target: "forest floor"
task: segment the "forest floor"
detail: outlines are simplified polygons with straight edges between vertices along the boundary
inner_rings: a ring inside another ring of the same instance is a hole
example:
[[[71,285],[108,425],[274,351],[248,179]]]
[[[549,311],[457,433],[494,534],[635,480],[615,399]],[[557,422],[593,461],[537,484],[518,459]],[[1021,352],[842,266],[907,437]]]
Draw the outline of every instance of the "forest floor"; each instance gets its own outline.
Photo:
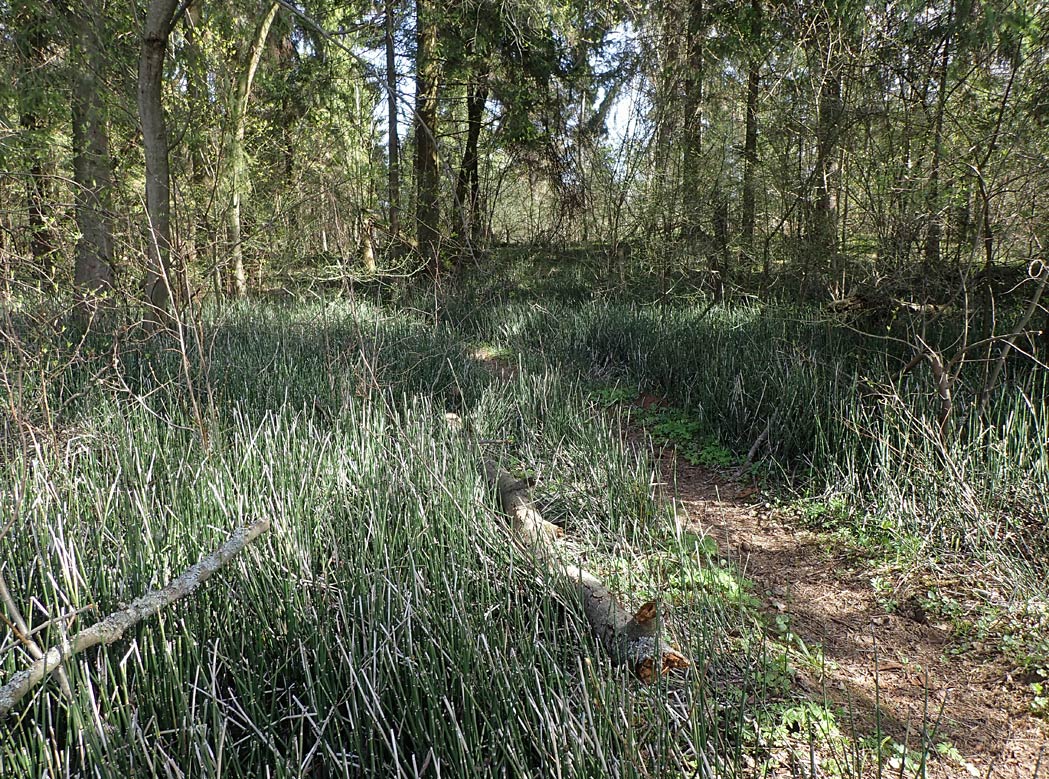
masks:
[[[1045,723],[1032,715],[1027,688],[1012,678],[1008,664],[996,654],[959,653],[948,624],[929,619],[918,607],[886,610],[871,584],[875,564],[861,553],[834,545],[834,540],[803,528],[787,512],[771,508],[753,486],[705,468],[690,465],[667,446],[658,455],[659,469],[689,529],[715,538],[721,555],[736,563],[753,588],[772,624],[785,625],[809,647],[822,647],[823,660],[818,669],[794,668],[794,682],[818,702],[830,702],[853,718],[843,726],[855,739],[879,734],[911,752],[920,750],[923,729],[930,745],[941,745],[942,755],[927,766],[928,776],[1023,777],[1049,776],[1049,739]],[[883,773],[892,776],[898,773],[885,765]],[[910,766],[899,775],[915,776]]]
[[[913,598],[888,608],[871,581],[884,573],[874,555],[842,543],[842,538],[809,530],[788,510],[776,507],[756,486],[732,472],[692,465],[670,445],[658,446],[642,428],[630,424],[624,434],[638,448],[653,448],[664,500],[673,501],[681,530],[713,539],[724,562],[737,568],[743,580],[749,582],[767,621],[821,660],[791,665],[794,690],[818,705],[839,711],[841,728],[849,739],[877,757],[863,761],[862,776],[1027,779],[1049,776],[1049,726],[1031,713],[1029,686],[1014,678],[1013,667],[991,647],[978,654],[955,637],[950,623],[928,616]],[[481,349],[473,356],[502,381],[510,381],[518,371],[517,364]],[[822,744],[813,744],[815,759],[833,774],[854,775],[847,755],[821,753]],[[798,777],[797,759],[785,750],[781,760],[765,760],[763,777]],[[901,582],[888,582],[887,589],[901,590]]]

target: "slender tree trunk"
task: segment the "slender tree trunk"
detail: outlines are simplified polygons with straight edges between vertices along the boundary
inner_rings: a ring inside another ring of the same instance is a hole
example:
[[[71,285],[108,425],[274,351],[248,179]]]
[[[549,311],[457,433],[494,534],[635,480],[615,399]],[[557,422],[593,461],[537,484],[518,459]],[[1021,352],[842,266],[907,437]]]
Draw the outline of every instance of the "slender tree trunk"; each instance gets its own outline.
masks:
[[[209,277],[214,271],[217,260],[209,213],[214,192],[215,180],[207,175],[208,167],[205,161],[204,134],[189,132],[186,136],[192,195],[192,224],[187,234],[184,256],[184,269],[203,265]],[[202,115],[214,107],[207,88],[210,73],[206,55],[199,39],[202,33],[200,2],[192,2],[186,10],[184,31],[188,45],[185,59],[186,75],[186,94],[192,115]]]
[[[950,31],[954,8],[952,4],[948,19],[948,31],[945,35],[940,60],[937,88],[937,106],[934,120],[933,155],[926,198],[926,208],[928,221],[924,251],[926,277],[938,265],[941,252],[942,218],[940,207],[940,173],[942,152],[943,120],[946,106],[948,71],[950,55],[951,36]]]
[[[838,242],[837,238],[838,216],[837,194],[840,169],[838,146],[842,108],[840,75],[833,66],[826,69],[820,88],[817,133],[817,156],[814,180],[810,229],[810,250],[815,254],[811,259],[819,266],[825,267],[833,273],[837,268]]]
[[[147,307],[146,321],[156,326],[169,324],[171,239],[170,234],[170,171],[168,139],[162,101],[164,66],[168,40],[179,0],[152,0],[147,8],[138,74],[138,103],[144,150],[146,207],[149,229],[147,266],[144,282],[144,301]]]
[[[467,136],[463,156],[456,183],[456,206],[460,216],[457,228],[462,230],[462,237],[477,238],[477,229],[481,220],[477,212],[479,204],[479,156],[478,149],[484,110],[488,98],[487,70],[474,73],[467,86]]]
[[[228,220],[227,227],[233,271],[235,295],[240,298],[247,296],[247,275],[244,263],[242,238],[241,205],[248,183],[245,144],[247,108],[254,80],[264,50],[265,42],[279,7],[278,3],[272,3],[260,20],[247,50],[245,60],[240,70],[234,90],[231,108],[231,124],[229,146],[227,157],[230,196],[231,200],[227,216]]]
[[[706,27],[703,0],[690,0],[688,16],[688,33],[684,104],[685,110],[683,175],[685,230],[688,237],[698,236],[702,204],[701,173],[701,163],[703,132],[703,107],[705,39]]]
[[[714,298],[719,301],[724,298],[725,288],[729,281],[730,268],[729,247],[729,224],[728,201],[723,191],[718,186],[713,193],[713,205],[714,251],[711,256],[711,263],[712,269],[715,273],[714,286]]]
[[[112,186],[109,145],[104,104],[98,82],[104,63],[100,43],[103,19],[96,2],[85,2],[77,19],[78,31],[74,50],[82,66],[72,69],[73,80],[71,93],[74,190],[76,219],[80,237],[77,243],[74,280],[78,305],[83,315],[88,316],[93,312],[99,296],[111,288],[113,283],[112,256],[113,252],[110,193]]]
[[[745,134],[743,156],[744,167],[743,172],[741,206],[741,238],[744,251],[749,255],[753,254],[756,213],[756,185],[755,178],[758,161],[757,143],[758,133],[758,122],[757,113],[760,83],[761,58],[753,54],[748,64],[748,72],[745,121]],[[752,46],[760,45],[761,35],[761,0],[751,0],[751,9],[753,17]]]
[[[468,137],[468,147],[471,151],[467,167],[470,181],[470,190],[471,238],[476,245],[482,237],[484,220],[481,214],[482,207],[480,193],[479,153],[478,148],[484,113],[489,93],[486,73],[474,95],[474,99],[469,108],[470,133]]]
[[[51,175],[46,98],[49,92],[43,80],[47,66],[50,20],[43,3],[36,0],[21,0],[11,5],[16,26],[13,37],[18,60],[19,76],[18,104],[19,122],[24,133],[28,172],[26,183],[26,199],[30,252],[36,277],[45,289],[53,289],[57,242],[49,217],[56,209]]]
[[[398,88],[396,67],[394,0],[385,0],[385,33],[386,79],[389,135],[388,140],[388,166],[389,229],[391,237],[391,255],[395,261],[400,254],[401,242],[400,171],[400,158],[398,120]]]
[[[373,221],[370,216],[362,215],[360,219],[360,247],[362,264],[367,275],[374,276],[378,270],[375,257],[373,235]]]
[[[425,0],[416,0],[417,49],[416,58],[416,105],[415,136],[416,146],[415,167],[417,196],[416,215],[418,247],[421,257],[432,274],[436,275],[439,270],[439,172],[436,140],[437,126],[437,98],[439,86],[440,64],[436,56],[437,26],[434,13]]]
[[[655,103],[655,146],[656,176],[651,197],[654,225],[658,226],[662,241],[669,247],[674,243],[675,226],[680,215],[681,191],[675,178],[679,172],[675,150],[674,137],[678,129],[679,89],[679,73],[681,69],[681,39],[676,4],[669,4],[660,8],[660,33],[662,39],[655,54],[659,58],[657,92]],[[665,282],[669,260],[676,252],[659,252],[659,267],[661,284]]]
[[[281,127],[280,134],[280,149],[282,164],[282,180],[286,189],[289,193],[289,203],[285,208],[280,209],[286,220],[286,228],[287,242],[285,251],[290,254],[297,254],[301,252],[303,239],[299,230],[299,209],[295,178],[299,135],[299,124],[304,114],[305,107],[295,100],[290,88],[281,89],[280,106]],[[277,67],[280,72],[290,72],[297,67],[299,54],[293,36],[293,29],[289,26],[283,32],[277,48]],[[261,271],[262,263],[258,265]]]

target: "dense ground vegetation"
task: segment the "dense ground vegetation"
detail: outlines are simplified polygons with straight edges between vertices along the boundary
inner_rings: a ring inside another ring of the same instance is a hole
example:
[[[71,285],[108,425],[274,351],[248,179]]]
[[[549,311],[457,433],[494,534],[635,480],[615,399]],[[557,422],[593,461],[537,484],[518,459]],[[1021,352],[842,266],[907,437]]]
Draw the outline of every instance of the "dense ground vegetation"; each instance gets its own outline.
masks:
[[[258,517],[271,517],[275,529],[217,584],[125,643],[71,668],[76,698],[64,703],[47,692],[21,712],[0,749],[5,774],[80,771],[90,774],[259,776],[267,765],[274,775],[498,775],[560,767],[567,775],[633,774],[655,765],[693,766],[717,737],[716,716],[698,679],[668,688],[639,689],[605,667],[575,603],[551,600],[548,578],[501,536],[475,444],[447,427],[445,411],[466,403],[476,435],[506,440],[505,455],[515,467],[554,468],[564,521],[578,525],[582,556],[656,578],[629,550],[659,550],[651,565],[673,565],[675,577],[701,574],[703,555],[676,536],[665,510],[653,500],[645,457],[625,447],[607,418],[596,413],[578,384],[546,371],[502,385],[476,364],[451,331],[365,305],[243,307],[202,327],[207,351],[190,355],[193,386],[206,413],[197,417],[178,356],[128,351],[91,383],[71,369],[54,385],[27,390],[48,394],[55,416],[38,421],[27,452],[9,425],[5,462],[5,515],[17,517],[18,534],[5,540],[5,574],[14,593],[33,593],[32,620],[58,616],[35,636],[43,645],[179,572],[232,527]],[[697,587],[679,607],[679,637],[696,657],[729,651],[721,628],[732,602]],[[19,654],[6,645],[3,668],[15,671]]]
[[[1049,5],[1031,0],[908,2],[721,0],[496,1],[195,0],[0,1],[0,776],[876,776],[1034,775],[1040,768],[1049,702],[1049,257],[1049,132]],[[639,615],[659,614],[691,664],[644,685],[608,656],[580,583],[520,545],[485,476],[486,458],[509,470],[546,519],[565,530],[555,553],[600,579]],[[173,579],[242,528],[262,519],[270,528],[200,588],[106,645],[81,651],[15,702],[9,685],[89,627]],[[834,569],[821,594],[833,606],[848,589],[855,614],[831,613],[867,682],[845,685],[829,636],[805,628],[775,567],[799,579]],[[881,682],[877,625],[896,618],[924,637],[920,664],[897,643],[892,660],[924,697],[904,712]],[[816,549],[801,565],[725,530],[745,515],[755,539],[767,529]],[[988,714],[1004,714],[1010,736],[991,735]],[[987,738],[955,745],[965,726]]]
[[[820,673],[820,655],[760,611],[759,595],[711,538],[682,526],[658,481],[649,446],[623,435],[624,424],[645,426],[657,447],[670,443],[685,458],[762,485],[766,497],[894,571],[938,572],[940,585],[917,593],[925,609],[956,624],[956,651],[996,644],[1034,678],[1047,664],[1042,524],[1049,494],[1044,374],[1020,368],[981,415],[973,400],[980,387],[958,380],[952,417],[941,435],[935,380],[925,371],[902,372],[909,354],[815,310],[767,304],[648,303],[590,294],[564,283],[558,295],[488,283],[485,275],[441,296],[369,286],[350,301],[261,303],[208,310],[178,338],[125,331],[119,339],[65,331],[61,347],[23,311],[8,311],[4,432],[4,578],[22,604],[40,645],[49,646],[179,572],[237,527],[265,516],[274,528],[201,592],[109,648],[86,654],[68,666],[73,699],[50,682],[17,712],[0,753],[4,772],[102,775],[428,775],[432,774],[691,775],[705,762],[721,775],[747,774],[817,759],[823,774],[862,775],[929,764],[951,774],[950,748],[932,712],[906,746],[857,726],[847,709],[792,682],[796,667]],[[608,664],[574,599],[561,597],[548,571],[509,544],[481,466],[482,447],[534,481],[544,515],[569,529],[573,554],[636,604],[652,596],[664,603],[671,633],[695,665],[649,688]],[[3,644],[3,669],[10,675],[24,662],[17,631]],[[660,401],[646,409],[622,404],[648,394]],[[929,342],[955,337],[947,322]],[[460,415],[466,428],[448,425],[447,413]]]

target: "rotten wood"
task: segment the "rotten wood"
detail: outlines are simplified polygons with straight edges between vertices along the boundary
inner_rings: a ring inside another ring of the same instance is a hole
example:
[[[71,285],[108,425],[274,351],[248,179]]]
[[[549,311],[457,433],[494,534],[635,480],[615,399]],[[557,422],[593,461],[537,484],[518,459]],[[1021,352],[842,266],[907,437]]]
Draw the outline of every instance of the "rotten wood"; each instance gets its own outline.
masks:
[[[51,648],[28,668],[13,675],[0,690],[0,718],[10,714],[14,707],[36,686],[80,652],[100,644],[109,645],[120,639],[127,630],[175,602],[192,594],[203,583],[257,537],[270,528],[270,520],[261,520],[250,526],[238,529],[219,549],[202,559],[164,587],[150,592],[138,598],[125,608],[110,615],[56,647]]]
[[[581,600],[593,634],[616,663],[627,665],[636,676],[646,682],[654,680],[671,669],[688,667],[690,661],[665,638],[659,608],[654,600],[646,603],[633,613],[629,612],[599,579],[583,569],[563,562],[557,542],[562,533],[561,529],[542,518],[531,498],[528,484],[515,478],[493,460],[485,459],[484,466],[486,476],[496,488],[501,509],[510,517],[512,535],[518,543],[563,576],[570,583]]]

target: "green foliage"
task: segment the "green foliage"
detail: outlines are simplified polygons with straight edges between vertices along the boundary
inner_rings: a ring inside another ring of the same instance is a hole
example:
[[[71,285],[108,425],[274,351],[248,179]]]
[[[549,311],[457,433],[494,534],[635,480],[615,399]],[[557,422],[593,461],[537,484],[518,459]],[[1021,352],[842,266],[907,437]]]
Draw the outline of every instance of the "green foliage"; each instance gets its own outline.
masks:
[[[784,506],[784,510],[788,511],[807,525],[832,530],[846,526],[850,517],[849,513],[850,507],[844,495],[833,495],[825,499],[815,498],[800,498]]]
[[[606,408],[611,408],[623,404],[631,402],[637,397],[637,391],[621,384],[617,384],[613,386],[598,387],[591,390],[590,395],[601,405]]]
[[[496,763],[527,773],[558,758],[566,775],[642,775],[670,761],[684,770],[705,749],[737,759],[773,737],[790,741],[790,754],[804,755],[809,736],[834,724],[794,684],[795,669],[820,674],[827,664],[821,649],[800,638],[787,613],[762,617],[752,584],[723,559],[710,536],[681,532],[654,496],[649,454],[623,440],[617,408],[710,468],[730,463],[719,452],[744,451],[767,423],[771,471],[808,488],[782,504],[808,523],[866,551],[902,544],[897,565],[951,545],[953,516],[941,517],[936,537],[884,497],[943,508],[960,505],[948,479],[915,481],[917,467],[943,455],[936,443],[880,419],[888,445],[871,443],[851,370],[870,376],[879,360],[855,351],[850,335],[822,332],[814,322],[756,309],[718,311],[712,323],[685,310],[660,314],[624,304],[511,306],[434,319],[357,302],[285,306],[249,304],[211,311],[183,360],[170,343],[94,339],[57,344],[22,319],[0,358],[25,381],[4,386],[3,407],[32,408],[18,420],[48,432],[38,451],[27,451],[14,423],[4,420],[4,512],[21,505],[21,531],[35,543],[4,546],[2,564],[17,599],[35,597],[49,615],[94,604],[100,614],[167,580],[218,542],[231,527],[262,515],[275,519],[272,533],[195,598],[73,668],[78,698],[65,710],[50,685],[35,696],[0,757],[3,771],[26,772],[47,758],[72,768],[101,761],[126,774],[160,749],[181,764],[246,776],[276,762],[293,777],[310,751],[332,771],[383,772],[430,754],[455,770],[486,775]],[[549,599],[549,574],[506,544],[481,478],[475,440],[491,441],[505,461],[532,478],[543,515],[566,526],[570,552],[620,591],[666,603],[673,633],[689,656],[746,669],[745,678],[686,676],[649,692],[606,669],[576,603]],[[1021,613],[1004,600],[975,604],[954,586],[923,584],[916,600],[974,647],[995,641],[1034,674],[1047,666],[1037,585],[1020,578],[1031,607]],[[1029,444],[1043,429],[1038,414],[1002,398],[981,430],[1001,451],[958,450],[978,500],[1001,499],[1019,522],[1019,502],[1044,473]],[[887,568],[875,585],[886,607],[906,605]],[[697,704],[682,725],[671,701],[716,697],[718,715]],[[522,369],[509,380],[492,373],[483,360],[512,355]],[[618,710],[651,737],[623,739]],[[12,650],[0,656],[4,676],[23,666],[26,658]],[[1045,678],[1031,676],[1032,708],[1040,710]],[[464,417],[464,433],[450,430],[443,415],[450,410]],[[495,759],[477,756],[476,745],[499,741]],[[62,640],[57,624],[39,633],[42,645]],[[308,723],[328,719],[332,729],[318,734]],[[641,408],[634,387],[654,388]],[[913,414],[935,414],[915,398]],[[990,484],[1015,490],[991,496]],[[1000,548],[994,564],[1011,563]],[[40,733],[59,733],[57,747]]]
[[[712,468],[728,468],[738,463],[738,458],[712,435],[705,434],[703,422],[683,409],[671,407],[664,404],[629,409],[631,418],[646,429],[658,443],[673,445],[677,452],[691,464]],[[610,387],[599,387],[591,391],[591,396],[606,408],[632,402],[637,398],[637,393],[624,386],[618,384]]]
[[[669,443],[692,462],[718,468],[738,462],[736,453],[749,450],[767,428],[767,441],[757,452],[767,485],[784,495],[776,504],[814,530],[833,533],[828,541],[886,561],[885,582],[898,570],[954,571],[971,559],[1021,587],[1039,606],[1033,610],[1007,609],[972,591],[972,583],[963,581],[929,597],[962,604],[948,617],[979,642],[992,641],[1023,667],[1044,665],[1049,649],[1039,640],[1045,620],[1038,612],[1048,600],[1044,587],[1045,536],[1037,517],[1049,514],[1049,468],[1044,441],[1049,440],[1045,373],[1016,365],[1009,384],[995,394],[984,415],[975,410],[982,375],[961,373],[954,389],[954,415],[945,436],[939,435],[937,401],[931,378],[923,372],[899,373],[912,355],[893,341],[884,342],[821,318],[816,312],[766,306],[711,308],[686,302],[657,309],[626,301],[594,300],[581,304],[511,302],[461,319],[461,326],[524,356],[537,355],[597,386],[592,397],[600,406],[620,405],[660,443]],[[945,344],[957,337],[956,327],[945,317],[926,337]],[[885,595],[885,604],[900,606],[898,595]],[[938,614],[935,602],[921,608]]]
[[[506,385],[493,379],[448,328],[366,305],[320,305],[293,307],[246,305],[226,310],[202,326],[207,351],[186,354],[194,389],[205,410],[201,430],[181,357],[166,344],[119,347],[102,383],[94,381],[96,360],[58,361],[36,396],[50,399],[58,443],[23,451],[15,438],[5,450],[0,502],[7,517],[18,507],[18,544],[4,544],[0,562],[15,598],[41,629],[35,638],[46,647],[175,575],[219,543],[232,528],[265,515],[275,526],[195,596],[69,667],[76,698],[65,704],[52,683],[32,695],[0,744],[0,771],[5,775],[95,771],[101,776],[141,775],[157,756],[205,775],[256,776],[268,769],[284,775],[396,775],[400,766],[429,762],[461,776],[541,773],[556,764],[564,776],[645,775],[722,747],[698,700],[705,695],[702,676],[685,675],[649,691],[608,667],[577,603],[556,597],[549,571],[513,548],[493,513],[473,435],[504,441],[504,455],[536,472],[538,494],[570,496],[558,504],[578,555],[599,571],[629,557],[621,584],[647,579],[661,586],[672,524],[650,495],[651,464],[626,446],[605,417],[595,417],[580,386],[551,374],[524,375]],[[698,588],[685,607],[671,611],[672,630],[690,656],[714,655],[725,629],[730,580],[704,574],[705,556],[675,555],[678,585]],[[9,644],[0,657],[3,678],[24,666],[27,657]],[[443,414],[458,402],[472,432],[452,431]],[[81,613],[70,625],[43,624],[45,614]],[[81,386],[82,403],[53,403],[71,385]],[[688,721],[677,720],[680,700],[695,700]],[[623,713],[636,726],[623,732]],[[18,367],[5,351],[5,369]]]

